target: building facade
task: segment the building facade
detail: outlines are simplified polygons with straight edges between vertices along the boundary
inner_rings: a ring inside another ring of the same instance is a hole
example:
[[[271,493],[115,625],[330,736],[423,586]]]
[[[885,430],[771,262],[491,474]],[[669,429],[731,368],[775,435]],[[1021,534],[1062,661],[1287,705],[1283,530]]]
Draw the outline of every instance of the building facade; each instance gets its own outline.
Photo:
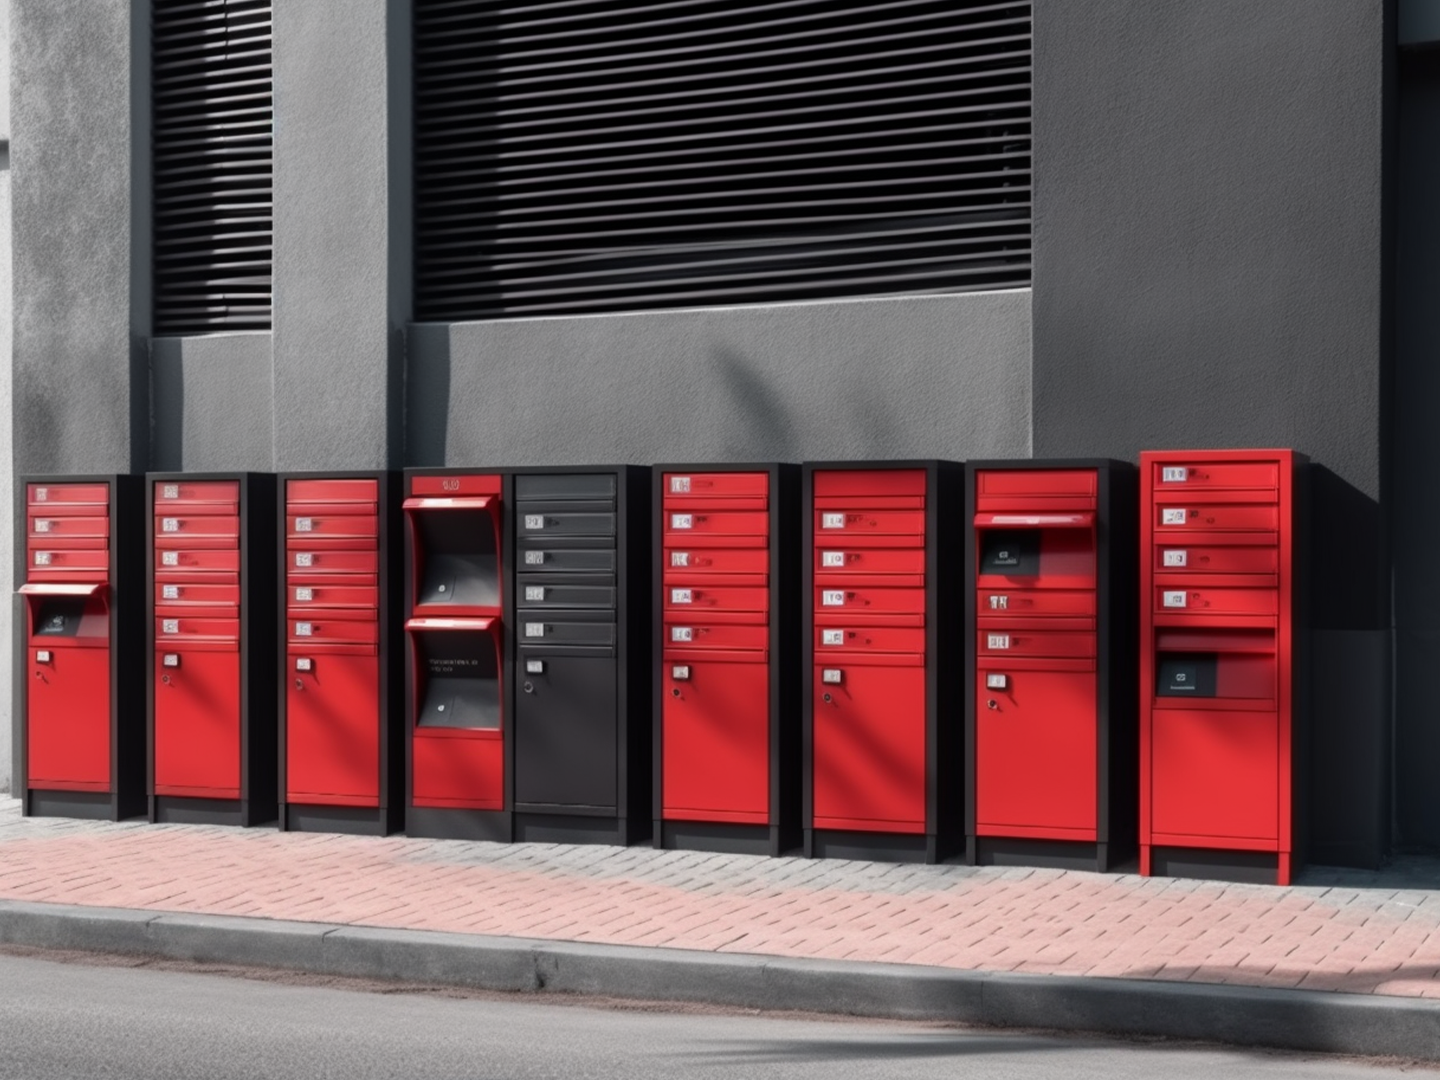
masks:
[[[576,179],[523,203],[538,167],[518,162],[551,80],[570,76],[529,39],[561,34],[534,5],[471,5],[495,36],[446,61],[431,0],[12,0],[14,219],[13,469],[16,473],[333,469],[719,460],[1137,456],[1142,449],[1288,446],[1312,457],[1318,565],[1347,568],[1313,580],[1315,639],[1312,859],[1370,866],[1394,845],[1440,844],[1440,798],[1429,769],[1440,756],[1440,696],[1428,669],[1440,641],[1440,571],[1427,554],[1440,514],[1428,483],[1440,460],[1431,282],[1440,270],[1440,224],[1431,176],[1440,168],[1440,26],[1389,0],[1035,0],[1031,3],[883,4],[895,25],[958,11],[976,25],[1021,18],[1024,28],[985,39],[1004,53],[975,91],[1006,159],[994,205],[983,203],[975,155],[909,189],[878,226],[889,183],[915,182],[940,150],[891,175],[895,147],[870,141],[871,163],[852,177],[855,227],[806,250],[775,213],[766,229],[728,230],[723,214],[689,247],[665,239],[664,212],[697,229],[677,181],[645,224],[653,274],[638,249],[619,262],[572,252],[550,291],[534,276],[565,243],[555,222],[590,189]],[[172,44],[156,22],[207,6],[266,29],[273,120],[264,195],[240,200],[265,252],[229,292],[196,302],[209,316],[187,324],[185,294],[163,270],[177,250],[167,109]],[[467,159],[434,102],[447,63],[488,75],[484,146]],[[725,178],[707,198],[730,214],[763,205],[814,206],[839,152],[817,162],[804,198]],[[752,265],[766,244],[796,247],[784,273],[718,286],[693,261],[743,232],[731,265]],[[465,249],[479,262],[447,264],[444,176],[493,203]],[[720,77],[687,122],[695,131],[756,125]],[[747,79],[807,31],[821,50],[843,27],[755,30]],[[884,86],[896,116],[921,111],[924,57]],[[531,246],[502,266],[517,212],[539,215]],[[613,104],[612,126],[631,105],[608,90],[622,64],[582,91]],[[980,228],[992,240],[983,259],[940,237]],[[914,47],[873,36],[873,66]],[[961,146],[964,117],[925,123]],[[581,16],[636,9],[596,2],[572,5]],[[856,236],[909,238],[878,254]],[[862,115],[861,93],[823,123]],[[839,271],[859,260],[885,267],[871,276]],[[825,4],[783,6],[802,22]],[[687,274],[690,292],[653,285]],[[699,19],[715,6],[669,5]],[[635,47],[615,33],[611,59]]]

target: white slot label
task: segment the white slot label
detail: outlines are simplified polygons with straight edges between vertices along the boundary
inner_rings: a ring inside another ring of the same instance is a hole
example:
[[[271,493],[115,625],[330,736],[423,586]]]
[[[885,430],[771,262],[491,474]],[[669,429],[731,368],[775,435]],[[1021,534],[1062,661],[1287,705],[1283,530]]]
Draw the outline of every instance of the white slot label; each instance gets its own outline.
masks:
[[[543,601],[545,598],[545,586],[525,586],[525,599],[528,601]]]
[[[845,552],[833,552],[827,551],[822,553],[822,557],[821,564],[823,568],[840,568],[844,566],[845,562]]]
[[[1162,525],[1184,525],[1187,519],[1187,514],[1185,509],[1181,508],[1162,508]]]
[[[162,497],[168,499],[174,499],[179,497],[179,484],[164,484],[162,487]]]
[[[1008,595],[991,595],[988,601],[990,609],[995,610],[1008,610]]]
[[[313,600],[313,592],[312,588],[306,587],[297,587],[295,590],[295,600],[298,602],[309,602]]]
[[[1162,565],[1165,567],[1186,567],[1188,563],[1188,551],[1181,549],[1176,550],[1164,550],[1162,556]]]
[[[844,644],[844,631],[836,629],[824,629],[822,632],[822,645],[827,646],[840,646]]]
[[[162,663],[164,667],[171,668],[178,668],[180,665],[180,658],[179,654],[163,654],[163,658]]]
[[[670,482],[670,489],[671,493],[682,494],[691,492],[691,478],[687,476],[672,476]]]
[[[524,527],[528,530],[540,530],[544,528],[544,515],[525,515],[524,520]]]
[[[687,665],[672,665],[672,679],[676,681],[688,681],[691,677],[691,668]]]
[[[690,563],[690,554],[687,552],[671,552],[670,557],[670,565],[673,567],[689,567]]]
[[[179,633],[179,619],[167,619],[162,621],[162,632],[166,634],[174,634]]]
[[[1187,605],[1187,595],[1185,591],[1165,591],[1163,594],[1163,606],[1167,608],[1185,608]]]
[[[46,566],[51,565],[51,553],[47,552],[36,552],[34,560],[36,566]]]
[[[313,636],[313,624],[308,622],[296,622],[295,629],[296,636]]]
[[[1188,477],[1188,468],[1184,467],[1162,467],[1162,482],[1167,483],[1182,483],[1186,481]]]
[[[44,502],[48,501],[48,489],[43,487],[35,488],[35,497],[37,502]]]
[[[841,669],[822,669],[822,683],[829,685],[837,685],[841,684],[843,677]]]
[[[295,667],[298,672],[311,672],[313,667],[312,659],[307,658],[297,658],[295,662]]]
[[[166,551],[162,553],[162,565],[167,566],[179,566],[179,553],[172,551]]]
[[[175,518],[162,518],[162,531],[168,533],[178,532],[180,528],[180,520]]]
[[[845,524],[845,515],[842,513],[828,513],[822,513],[822,528],[827,529],[843,529]]]
[[[1004,690],[1007,686],[1007,677],[1005,674],[987,673],[986,680],[986,685],[987,689],[998,690]]]
[[[47,663],[51,662],[51,652],[48,650],[38,650],[36,654],[36,663]]]
[[[162,598],[167,600],[180,599],[180,587],[177,585],[164,585],[162,588]]]
[[[296,518],[296,532],[308,532],[313,531],[313,520],[310,518]]]
[[[525,556],[525,561],[526,565],[543,565],[545,558],[545,553],[542,551],[526,551]]]
[[[528,638],[540,638],[544,636],[545,632],[545,623],[525,623],[525,636]]]
[[[671,600],[672,604],[689,604],[693,603],[693,591],[689,589],[676,588],[671,590]]]
[[[38,533],[49,533],[51,530],[51,522],[48,520],[37,520],[35,523],[35,531]]]
[[[295,558],[295,565],[298,567],[311,567],[313,564],[313,553],[296,553]]]
[[[1009,634],[998,634],[992,633],[987,635],[987,648],[994,650],[1008,650],[1011,646],[1011,640]]]
[[[531,659],[526,661],[526,674],[544,674],[544,661]]]
[[[687,530],[693,528],[693,514],[671,514],[671,528],[677,530]]]
[[[694,630],[690,627],[677,627],[671,627],[670,635],[672,642],[692,642],[694,639]]]
[[[845,601],[845,595],[843,591],[839,590],[824,590],[822,593],[822,606],[843,606]]]

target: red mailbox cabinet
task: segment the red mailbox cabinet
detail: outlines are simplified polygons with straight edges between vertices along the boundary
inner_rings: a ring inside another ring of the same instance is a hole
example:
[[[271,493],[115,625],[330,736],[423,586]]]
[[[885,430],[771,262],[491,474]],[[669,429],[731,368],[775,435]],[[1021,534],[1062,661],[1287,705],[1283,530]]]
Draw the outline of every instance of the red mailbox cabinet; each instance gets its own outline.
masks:
[[[246,825],[270,823],[277,817],[275,501],[275,477],[269,474],[151,474],[146,476],[150,579],[148,606],[149,677],[147,682],[150,820]]]
[[[400,709],[403,682],[397,628],[400,605],[394,594],[401,579],[401,551],[392,530],[399,517],[399,483],[386,472],[288,473],[278,478],[281,631],[279,653],[280,827],[286,829],[385,835],[401,827],[404,803]]]
[[[405,829],[409,835],[510,841],[513,831],[511,744],[514,726],[506,702],[504,671],[509,655],[504,616],[504,581],[510,558],[503,538],[509,534],[510,478],[499,473],[474,470],[407,470],[404,475],[404,717],[403,740],[406,784]]]
[[[655,680],[654,839],[656,846],[778,854],[799,845],[799,576],[798,467],[793,465],[657,465],[654,476],[654,570]]]
[[[1135,706],[1134,571],[1137,501],[1134,466],[1119,461],[971,461],[966,467],[970,526],[966,532],[965,657],[974,685],[965,702],[966,860],[971,863],[1076,867],[1104,871],[1134,855],[1137,805],[1137,736]]]
[[[950,461],[806,463],[802,469],[803,632],[802,641],[802,818],[806,855],[938,861],[948,854],[960,826],[959,708],[966,680],[955,632],[960,606],[952,600],[960,582],[963,545],[955,520],[961,506],[963,469]]]
[[[15,669],[19,709],[14,786],[25,814],[118,820],[145,813],[144,722],[141,684],[144,607],[143,481],[135,476],[21,476],[17,492],[17,534],[27,538],[17,557],[24,659]]]
[[[1141,874],[1237,878],[1287,884],[1303,855],[1301,773],[1306,735],[1305,667],[1308,642],[1304,566],[1306,458],[1290,450],[1151,451],[1141,454],[1140,641],[1140,836]]]

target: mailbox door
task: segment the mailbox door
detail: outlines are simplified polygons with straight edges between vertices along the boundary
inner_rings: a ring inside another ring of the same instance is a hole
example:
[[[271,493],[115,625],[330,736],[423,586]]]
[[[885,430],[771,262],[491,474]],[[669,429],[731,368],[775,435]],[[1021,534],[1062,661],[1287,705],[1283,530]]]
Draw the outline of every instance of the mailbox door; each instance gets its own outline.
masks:
[[[1152,832],[1170,838],[1244,838],[1274,841],[1278,838],[1279,739],[1277,714],[1273,711],[1193,710],[1154,708],[1152,712],[1151,766]]]
[[[197,795],[216,798],[239,798],[241,777],[240,758],[240,655],[237,646],[226,651],[188,650],[158,642],[154,658],[155,700],[155,787],[159,795]],[[165,653],[179,656],[179,666],[168,668],[162,664]]]
[[[925,826],[926,758],[925,669],[917,656],[914,666],[869,666],[852,663],[817,665],[814,671],[813,762],[813,816],[817,828],[923,833]],[[823,682],[825,668],[842,671],[839,686]]]
[[[663,808],[667,816],[683,819],[690,814],[740,823],[766,823],[769,818],[769,665],[763,661],[731,662],[721,659],[701,659],[693,652],[687,660],[667,660],[664,667]],[[689,668],[689,679],[676,680],[673,670],[678,666]]]
[[[423,807],[499,810],[504,808],[504,744],[498,732],[465,732],[454,736],[417,733],[412,742],[413,768],[413,803]]]
[[[544,673],[528,673],[525,661],[536,657],[522,655],[517,672],[515,731],[515,800],[520,803],[593,807],[613,810],[617,803],[616,746],[618,718],[617,673],[615,657],[608,650],[602,655],[543,656]]]
[[[27,709],[27,778],[31,788],[108,790],[110,783],[110,690],[109,649],[81,647],[49,648],[51,660],[47,663],[36,662],[37,648],[28,648],[29,671],[22,668],[19,674],[28,678]]]
[[[377,708],[380,701],[380,669],[377,655],[324,655],[311,657],[311,672],[296,671],[293,657],[288,657],[286,733],[287,801],[306,802],[310,798],[333,801],[336,796],[365,801],[366,806],[379,804],[379,731]]]
[[[977,673],[976,738],[976,821],[982,836],[988,828],[1013,836],[1016,829],[1067,830],[1060,838],[1094,840],[1097,814],[1097,731],[1096,724],[1097,680],[1095,672],[1024,670],[981,667]],[[987,688],[987,677],[999,674],[1006,680],[1005,688]]]

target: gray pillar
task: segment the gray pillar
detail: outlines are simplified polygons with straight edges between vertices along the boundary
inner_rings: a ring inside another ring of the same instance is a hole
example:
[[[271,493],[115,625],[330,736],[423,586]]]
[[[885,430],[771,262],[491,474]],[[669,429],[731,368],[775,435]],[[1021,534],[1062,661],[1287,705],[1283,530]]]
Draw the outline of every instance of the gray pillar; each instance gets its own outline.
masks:
[[[409,305],[409,4],[400,0],[274,0],[274,65],[277,126],[275,148],[275,293],[274,316],[275,459],[277,469],[343,469],[397,467],[401,463],[403,332]]]

